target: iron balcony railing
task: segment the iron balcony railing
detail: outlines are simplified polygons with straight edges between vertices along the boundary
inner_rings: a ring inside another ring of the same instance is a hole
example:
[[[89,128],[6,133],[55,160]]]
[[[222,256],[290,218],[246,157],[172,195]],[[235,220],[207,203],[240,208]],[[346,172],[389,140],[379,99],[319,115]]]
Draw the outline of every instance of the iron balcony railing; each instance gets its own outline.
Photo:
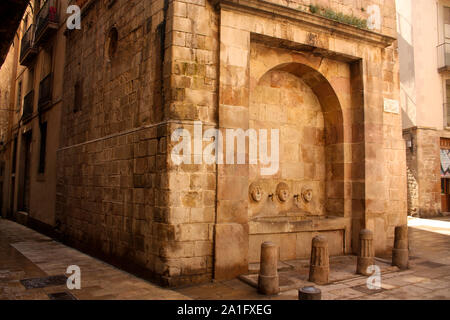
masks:
[[[36,24],[36,39],[39,38],[49,23],[58,23],[57,4],[57,0],[47,0],[39,11],[37,15]]]
[[[40,109],[44,107],[52,101],[52,73],[50,73],[42,80],[41,80],[39,88],[39,96],[38,105]]]
[[[33,90],[32,90],[24,97],[23,112],[22,118],[25,120],[31,117],[33,113],[34,92]]]
[[[438,69],[441,70],[446,69],[450,67],[450,43],[443,43],[437,47],[438,51]]]
[[[34,25],[32,24],[27,30],[23,36],[21,42],[21,47],[20,58],[22,61],[28,51],[29,50],[33,48],[34,44]]]

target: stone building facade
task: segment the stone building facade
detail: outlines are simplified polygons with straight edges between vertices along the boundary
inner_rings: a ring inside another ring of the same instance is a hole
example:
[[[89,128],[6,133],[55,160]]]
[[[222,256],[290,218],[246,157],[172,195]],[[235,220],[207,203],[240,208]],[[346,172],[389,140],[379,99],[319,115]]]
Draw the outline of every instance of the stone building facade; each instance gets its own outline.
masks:
[[[51,234],[55,233],[56,165],[56,152],[59,145],[59,140],[64,64],[65,36],[64,38],[67,1],[46,0],[30,2],[21,21],[6,61],[11,61],[10,91],[9,114],[4,143],[1,149],[1,155],[5,161],[1,204],[2,216],[11,218]]]
[[[14,110],[13,100],[11,96],[13,92],[12,87],[12,80],[14,68],[14,47],[10,47],[10,49],[6,59],[1,67],[0,72],[0,144],[4,145],[7,136],[9,121],[11,114]]]
[[[328,239],[332,255],[357,253],[359,231],[366,227],[374,232],[376,254],[384,254],[392,247],[394,227],[406,223],[406,165],[401,116],[395,106],[400,97],[394,0],[333,1],[323,0],[268,1],[246,0],[108,0],[76,1],[82,8],[82,29],[67,31],[60,141],[57,153],[56,224],[65,240],[75,246],[115,261],[125,267],[136,269],[162,284],[171,286],[232,278],[247,272],[249,263],[258,261],[260,242],[270,240],[280,244],[280,260],[308,258],[312,236],[323,233]],[[210,129],[218,129],[227,143],[227,129],[279,130],[279,171],[270,175],[261,175],[262,164],[249,163],[251,144],[235,156],[245,155],[245,164],[205,163],[201,150],[213,141],[206,138],[194,152],[190,163],[175,164],[173,154],[180,142],[172,134],[182,128],[194,137],[199,129],[201,137]],[[368,18],[370,29],[363,24]]]
[[[0,69],[0,193],[3,195],[8,188],[8,184],[5,178],[6,174],[6,164],[9,159],[8,157],[9,153],[4,151],[7,151],[9,125],[13,112],[15,112],[14,107],[14,95],[13,80],[15,64],[14,61],[15,53],[17,49],[11,46]],[[3,196],[0,196],[0,208],[3,208],[3,204],[5,200]]]
[[[403,135],[407,145],[406,149],[408,192],[408,214],[413,216],[428,217],[438,216],[449,211],[450,199],[450,176],[447,171],[447,157],[450,147],[449,115],[450,83],[449,76],[450,54],[450,1],[402,0],[397,0],[398,36],[400,64],[401,96],[403,127]]]

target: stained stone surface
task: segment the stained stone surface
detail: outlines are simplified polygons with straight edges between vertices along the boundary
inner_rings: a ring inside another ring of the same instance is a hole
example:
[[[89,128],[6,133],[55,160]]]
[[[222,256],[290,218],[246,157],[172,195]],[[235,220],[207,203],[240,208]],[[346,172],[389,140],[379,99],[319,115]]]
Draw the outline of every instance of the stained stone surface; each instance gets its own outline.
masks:
[[[431,268],[437,268],[445,266],[445,264],[438,263],[430,261],[425,261],[418,263],[418,265],[425,266]]]
[[[352,287],[351,288],[351,289],[359,291],[363,293],[369,294],[373,294],[380,293],[386,290],[387,289],[382,288],[378,289],[370,289],[365,285],[360,285]]]

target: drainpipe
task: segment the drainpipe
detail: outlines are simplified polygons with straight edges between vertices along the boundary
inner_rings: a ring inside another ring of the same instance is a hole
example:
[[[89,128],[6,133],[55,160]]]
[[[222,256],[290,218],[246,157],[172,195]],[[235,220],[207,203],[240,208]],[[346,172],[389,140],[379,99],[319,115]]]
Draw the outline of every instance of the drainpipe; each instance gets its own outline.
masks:
[[[218,218],[218,195],[219,173],[219,166],[216,158],[215,168],[216,172],[215,176],[216,180],[215,191],[215,203],[214,222],[212,238],[212,279],[215,279],[216,265],[216,229]],[[217,74],[216,78],[219,79],[216,84],[216,106],[218,111],[220,107],[220,95],[219,97],[220,90],[220,44],[221,34],[220,30],[221,22],[221,12],[217,1],[213,1],[212,5],[213,5],[214,10],[218,17],[218,26],[219,26],[217,35],[218,39],[217,52]],[[216,131],[220,130],[219,117],[219,112],[216,112]]]
[[[165,119],[165,95],[164,88],[165,90],[164,79],[164,74],[165,58],[165,54],[166,48],[165,50],[166,29],[168,14],[169,0],[164,0],[163,15],[163,21],[158,25],[157,30],[157,31],[160,35],[160,50],[161,68],[160,72],[161,82],[160,86],[161,94],[162,106],[162,110],[161,110],[163,115],[162,118]]]

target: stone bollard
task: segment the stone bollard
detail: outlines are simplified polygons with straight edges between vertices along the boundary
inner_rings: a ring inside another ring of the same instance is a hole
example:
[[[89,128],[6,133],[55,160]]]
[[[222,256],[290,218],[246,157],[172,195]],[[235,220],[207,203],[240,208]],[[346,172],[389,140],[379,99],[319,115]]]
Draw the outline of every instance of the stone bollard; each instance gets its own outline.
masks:
[[[298,290],[298,300],[321,300],[321,290],[313,286],[306,286],[308,287],[304,287]]]
[[[311,257],[310,262],[310,266],[309,281],[319,284],[327,284],[329,277],[329,259],[328,244],[327,240],[324,236],[320,236],[320,235],[313,238],[312,243]]]
[[[278,246],[272,242],[264,242],[261,246],[261,250],[260,271],[258,279],[258,292],[262,294],[269,295],[274,295],[280,292],[279,284],[278,269],[278,255],[279,253]]]
[[[408,267],[409,254],[408,237],[408,229],[407,225],[403,225],[395,227],[395,234],[394,247],[392,253],[392,265],[400,268],[401,269],[407,269]]]
[[[371,265],[374,265],[374,259],[373,236],[373,232],[367,229],[363,229],[360,233],[360,247],[359,254],[357,258],[357,267],[356,273],[368,276],[372,274],[367,272],[367,268]]]

